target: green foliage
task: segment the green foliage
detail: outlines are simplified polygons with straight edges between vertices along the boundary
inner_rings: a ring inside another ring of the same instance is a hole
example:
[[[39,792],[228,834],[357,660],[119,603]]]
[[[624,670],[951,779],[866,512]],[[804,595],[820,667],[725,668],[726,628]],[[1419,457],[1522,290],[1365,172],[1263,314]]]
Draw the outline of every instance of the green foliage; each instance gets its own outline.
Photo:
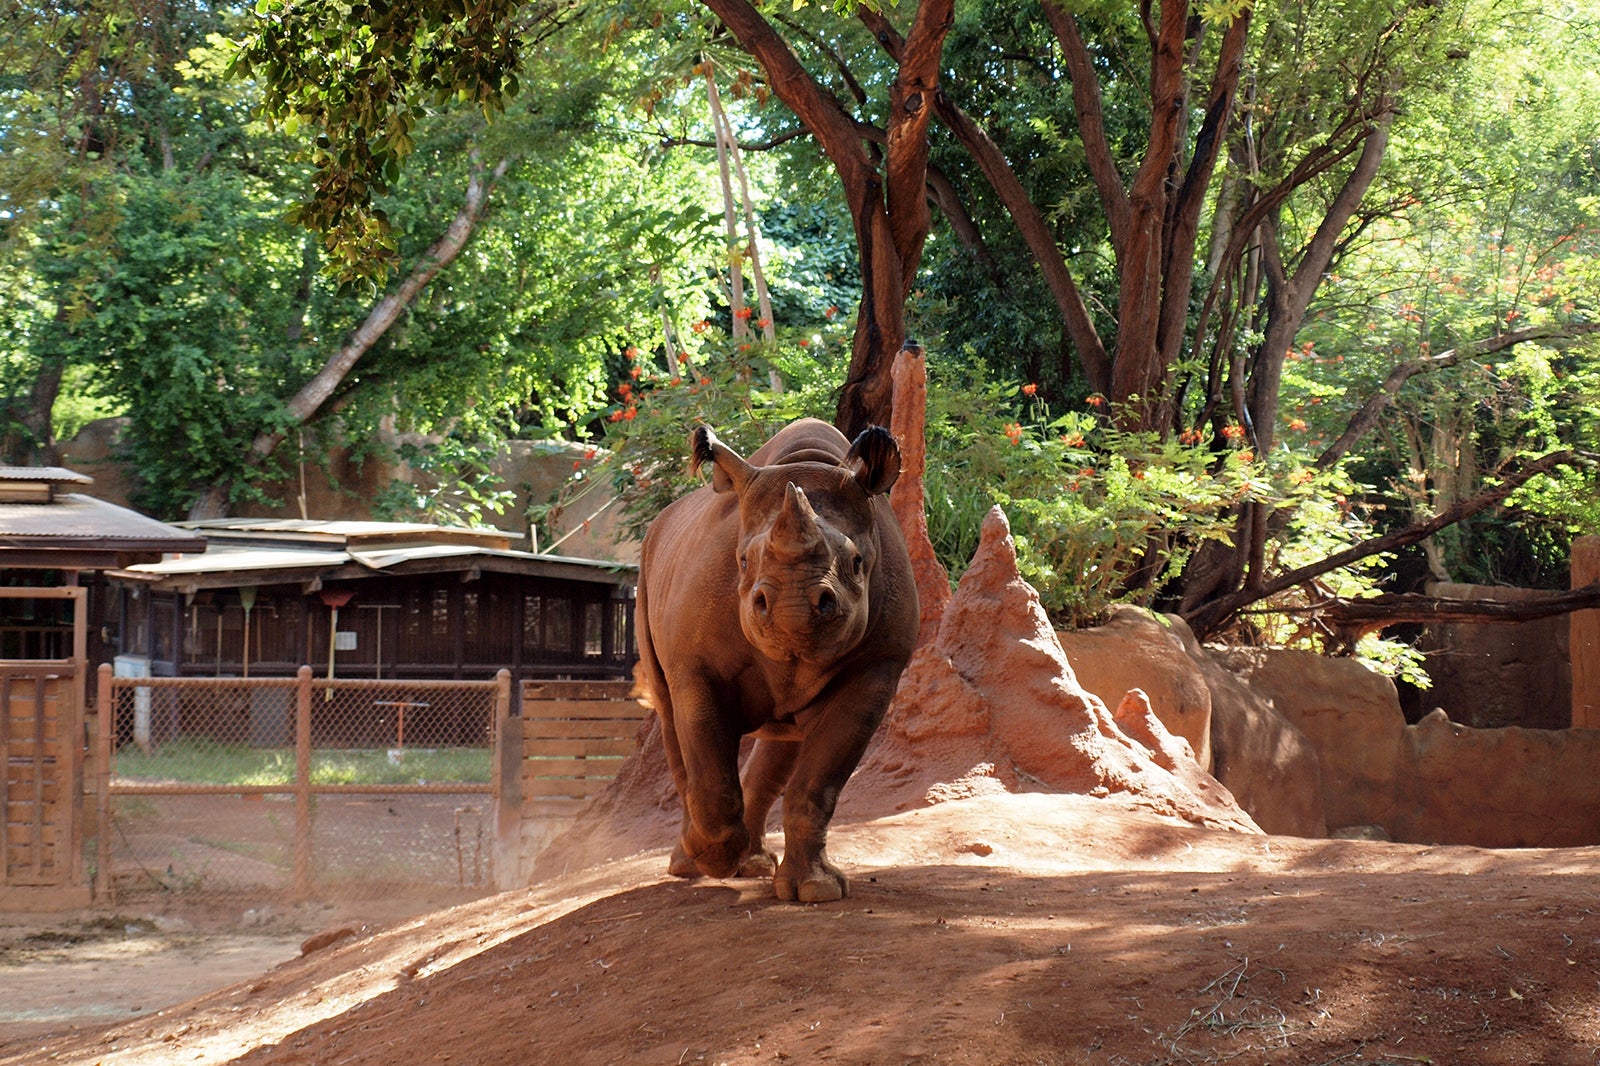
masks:
[[[290,748],[262,748],[231,744],[218,744],[202,738],[178,738],[145,752],[129,744],[116,753],[115,767],[119,779],[255,787],[288,786],[295,780],[295,752]],[[314,785],[358,785],[416,784],[432,781],[488,782],[491,752],[486,748],[407,749],[402,759],[391,760],[385,750],[313,750],[310,777]]]
[[[1558,24],[1554,12],[1527,22],[1485,4],[1472,9],[1472,62],[1454,66],[1449,84],[1430,89],[1399,123],[1374,210],[1327,282],[1285,376],[1284,409],[1309,423],[1312,438],[1330,441],[1393,365],[1465,352],[1459,363],[1413,377],[1399,394],[1389,416],[1360,447],[1358,469],[1391,503],[1383,525],[1418,521],[1485,490],[1499,474],[1560,446],[1595,451],[1600,382],[1593,340],[1559,335],[1595,321],[1600,181],[1588,149],[1600,136],[1600,103],[1592,73],[1600,59],[1593,15],[1575,12]],[[1435,578],[1564,588],[1567,546],[1573,532],[1591,528],[1600,508],[1592,471],[1566,470],[1531,482],[1509,502],[1436,535],[1421,549]],[[1545,338],[1475,355],[1475,345],[1533,329]],[[1569,43],[1551,50],[1553,32]]]
[[[517,21],[523,0],[407,0],[373,3],[343,0],[259,0],[255,11],[262,21],[258,32],[241,46],[228,73],[233,76],[260,75],[266,89],[261,109],[293,136],[304,125],[317,133],[309,153],[317,195],[290,211],[290,220],[319,231],[342,278],[381,278],[400,261],[386,210],[373,204],[399,178],[401,161],[416,149],[417,127],[430,110],[453,102],[471,104],[487,116],[499,113],[519,90],[518,69],[527,28]]]
[[[487,516],[503,514],[515,495],[490,465],[502,441],[468,442],[453,437],[423,445],[406,441],[397,450],[399,459],[407,464],[413,476],[406,480],[394,479],[373,502],[374,515],[385,520],[427,522],[440,525],[472,528],[493,526]]]
[[[129,457],[146,481],[140,505],[164,517],[178,516],[203,486],[239,479],[244,467],[240,428],[273,425],[279,416],[278,387],[307,373],[299,353],[276,342],[292,314],[284,290],[284,268],[299,264],[297,250],[274,237],[271,211],[250,199],[228,173],[197,176],[169,174],[109,176],[96,187],[97,196],[118,204],[117,226],[95,240],[85,241],[72,214],[42,227],[36,278],[59,295],[58,314],[30,326],[30,345],[35,359],[72,368],[70,377],[101,412],[138,400],[123,439]]]
[[[1078,626],[1097,623],[1115,603],[1152,604],[1199,543],[1228,537],[1225,509],[1243,498],[1266,498],[1270,486],[1246,452],[1234,449],[1219,455],[1189,445],[1162,441],[1157,434],[1121,431],[1100,415],[1099,396],[1087,408],[1053,416],[1034,389],[940,375],[930,383],[926,493],[930,537],[941,562],[955,579],[963,572],[976,547],[982,517],[995,504],[1005,509],[1017,544],[1020,568],[1059,625]]]
[[[613,390],[616,400],[604,419],[604,452],[597,450],[598,465],[576,471],[552,503],[537,508],[535,520],[553,519],[603,485],[622,500],[621,534],[638,539],[661,508],[704,482],[688,473],[688,440],[695,424],[709,424],[728,445],[747,457],[781,427],[800,417],[826,417],[833,407],[830,386],[847,354],[845,333],[835,328],[781,331],[776,345],[735,340],[705,319],[691,333],[698,343],[668,366],[664,354],[629,349],[626,370]]]

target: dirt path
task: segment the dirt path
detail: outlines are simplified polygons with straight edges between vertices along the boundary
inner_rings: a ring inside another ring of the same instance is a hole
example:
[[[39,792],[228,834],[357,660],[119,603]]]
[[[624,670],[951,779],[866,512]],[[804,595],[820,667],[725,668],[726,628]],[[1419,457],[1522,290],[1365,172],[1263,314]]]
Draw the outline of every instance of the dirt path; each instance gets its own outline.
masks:
[[[92,1032],[66,1033],[0,1044],[0,1063],[132,1063],[373,1064],[415,1062],[995,1064],[1344,1063],[1593,1064],[1600,1049],[1600,849],[1510,852],[1252,836],[1191,828],[1079,796],[985,796],[836,830],[832,849],[856,878],[850,900],[816,907],[777,904],[758,882],[682,882],[661,878],[662,855],[644,855],[403,923],[336,945],[171,1011]]]

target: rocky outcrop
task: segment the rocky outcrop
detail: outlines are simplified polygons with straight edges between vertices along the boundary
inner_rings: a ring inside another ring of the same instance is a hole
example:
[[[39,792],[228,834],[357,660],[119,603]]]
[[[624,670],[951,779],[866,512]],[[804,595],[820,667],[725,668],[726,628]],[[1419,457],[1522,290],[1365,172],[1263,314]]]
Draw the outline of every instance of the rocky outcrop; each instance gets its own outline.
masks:
[[[1550,847],[1589,846],[1600,843],[1600,777],[1593,769],[1600,764],[1600,730],[1543,730],[1514,727],[1478,729],[1452,722],[1441,709],[1403,730],[1399,771],[1394,783],[1392,808],[1381,822],[1394,840],[1443,844],[1470,844],[1483,847]]]
[[[1064,648],[1082,685],[1108,702],[1135,685],[1147,692],[1152,710],[1170,732],[1184,737],[1208,758],[1211,772],[1264,832],[1317,838],[1325,834],[1323,777],[1317,751],[1307,736],[1268,701],[1259,697],[1218,662],[1211,650],[1201,646],[1181,618],[1123,606],[1103,626],[1059,634]]]
[[[1165,728],[1142,691],[1118,693],[1115,713],[1078,683],[1037,596],[1017,571],[1014,545],[1003,513],[996,507],[985,520],[979,548],[947,607],[935,640],[914,655],[879,734],[841,800],[841,815],[866,817],[988,791],[1052,791],[1121,796],[1147,808],[1194,823],[1257,832],[1257,828],[1225,788],[1200,768],[1188,743]]]
[[[1215,654],[1252,694],[1297,728],[1308,740],[1319,758],[1325,820],[1331,829],[1379,823],[1388,827],[1387,817],[1394,801],[1395,782],[1402,771],[1402,732],[1406,728],[1393,681],[1352,659],[1327,657],[1293,649],[1215,649]]]
[[[1211,691],[1186,648],[1181,629],[1186,629],[1182,621],[1131,608],[1118,608],[1103,626],[1057,633],[1058,638],[1080,684],[1110,705],[1131,688],[1143,689],[1153,711],[1168,731],[1188,742],[1199,765],[1209,771],[1213,768]]]

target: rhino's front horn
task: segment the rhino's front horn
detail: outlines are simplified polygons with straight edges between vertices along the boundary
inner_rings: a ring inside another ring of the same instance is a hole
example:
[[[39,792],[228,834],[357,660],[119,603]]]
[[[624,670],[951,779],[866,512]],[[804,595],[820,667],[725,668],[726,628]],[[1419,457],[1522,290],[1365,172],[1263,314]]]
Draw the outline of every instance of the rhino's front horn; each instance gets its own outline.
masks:
[[[803,491],[794,482],[788,482],[784,502],[769,534],[769,545],[781,553],[796,556],[811,551],[823,537],[816,513]]]

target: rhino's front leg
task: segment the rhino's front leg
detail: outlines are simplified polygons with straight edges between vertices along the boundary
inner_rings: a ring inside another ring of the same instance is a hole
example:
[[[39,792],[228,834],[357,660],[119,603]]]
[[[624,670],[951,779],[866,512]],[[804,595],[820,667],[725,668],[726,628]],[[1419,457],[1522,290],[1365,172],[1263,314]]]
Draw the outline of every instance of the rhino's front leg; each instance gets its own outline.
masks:
[[[736,875],[748,849],[748,833],[743,818],[743,803],[738,774],[739,733],[719,710],[714,695],[707,685],[673,686],[674,730],[684,775],[679,794],[686,814],[678,847],[674,852],[670,872],[680,875],[689,873],[685,860],[692,861],[694,868],[706,876],[722,878]]]
[[[766,824],[772,805],[783,792],[795,765],[800,749],[800,742],[764,738],[757,741],[744,768],[744,821],[748,836],[746,854],[739,869],[740,877],[773,877],[778,858],[765,846]]]
[[[836,900],[848,895],[848,878],[827,860],[825,852],[826,834],[841,790],[858,764],[893,695],[902,664],[885,663],[852,675],[848,684],[830,697],[809,727],[784,794],[783,817],[786,851],[773,879],[776,897],[785,901],[820,902]]]

